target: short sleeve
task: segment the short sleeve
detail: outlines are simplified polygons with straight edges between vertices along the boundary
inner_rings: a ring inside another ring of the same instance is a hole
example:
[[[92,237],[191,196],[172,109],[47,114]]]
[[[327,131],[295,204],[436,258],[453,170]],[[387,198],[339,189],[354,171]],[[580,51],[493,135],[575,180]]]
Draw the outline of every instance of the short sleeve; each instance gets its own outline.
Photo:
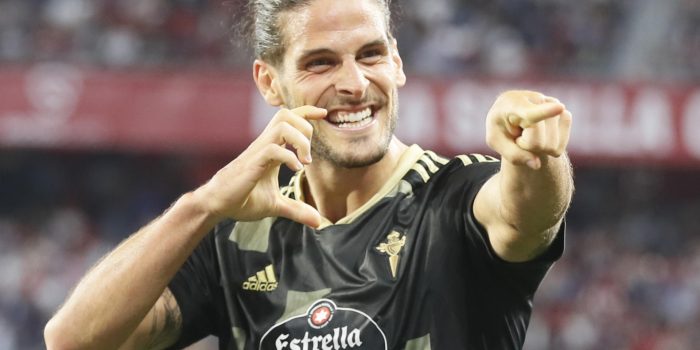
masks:
[[[221,336],[225,332],[230,330],[229,322],[226,310],[224,293],[220,283],[220,276],[213,230],[201,242],[171,281],[169,287],[177,302],[181,312],[183,321],[181,334],[179,340],[170,348],[177,349],[182,348],[199,340],[209,335]]]
[[[468,241],[474,251],[490,266],[489,271],[507,278],[517,286],[523,289],[524,294],[533,294],[551,265],[562,256],[564,248],[565,222],[561,225],[554,239],[547,249],[532,260],[516,263],[505,261],[498,256],[492,246],[486,229],[478,222],[474,214],[473,205],[476,195],[483,185],[499,168],[492,165],[476,164],[472,166],[480,166],[485,169],[473,169],[473,185],[469,186],[464,196],[464,206],[469,209],[464,211],[464,222]]]

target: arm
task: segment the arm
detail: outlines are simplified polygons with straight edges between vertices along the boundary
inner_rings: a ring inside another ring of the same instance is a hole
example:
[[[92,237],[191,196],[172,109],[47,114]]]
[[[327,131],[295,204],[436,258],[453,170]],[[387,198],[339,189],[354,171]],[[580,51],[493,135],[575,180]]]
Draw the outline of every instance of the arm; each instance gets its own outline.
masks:
[[[194,249],[201,238],[213,227],[214,223],[195,201],[192,194],[185,194],[164,214],[123,242],[87,273],[58,312],[49,322],[44,330],[48,349],[117,348],[133,333],[133,340],[141,340],[143,345],[157,338],[163,338],[162,333],[173,334],[180,329],[171,323],[167,331],[163,325],[151,338],[147,337],[149,331],[148,326],[167,317],[176,317],[179,312],[172,296],[166,288],[167,284]]]
[[[120,349],[162,349],[175,343],[179,337],[182,325],[182,315],[175,298],[167,287],[161,296],[153,307],[131,335],[120,347]]]
[[[320,216],[316,210],[307,204],[280,195],[277,179],[282,162],[299,171],[303,163],[310,163],[310,142],[312,127],[307,119],[325,117],[326,110],[304,106],[293,110],[284,109],[277,113],[263,133],[238,157],[222,169],[208,182],[194,191],[183,195],[169,210],[126,240],[94,266],[80,282],[65,303],[47,324],[44,333],[48,349],[96,349],[135,348],[163,348],[177,340],[181,327],[180,309],[166,286],[207,233],[222,219],[253,220],[271,216],[283,216],[314,227],[320,225]],[[288,149],[287,145],[294,146],[296,153]]]
[[[501,170],[484,184],[473,204],[476,218],[485,228],[495,252],[505,260],[515,262],[533,259],[548,247],[559,229],[572,196],[573,184],[571,166],[565,152],[568,142],[572,116],[558,100],[530,91],[511,91],[501,94],[487,116],[487,143],[502,156]]]

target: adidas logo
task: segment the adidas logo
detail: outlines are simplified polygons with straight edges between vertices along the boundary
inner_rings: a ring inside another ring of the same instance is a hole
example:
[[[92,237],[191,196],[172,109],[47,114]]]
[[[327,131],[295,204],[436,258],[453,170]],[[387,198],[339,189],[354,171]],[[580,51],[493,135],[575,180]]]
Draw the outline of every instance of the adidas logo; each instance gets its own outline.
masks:
[[[253,276],[249,277],[247,281],[243,282],[242,286],[243,290],[257,291],[262,292],[268,292],[272,291],[276,289],[278,284],[274,272],[271,264],[266,266],[263,270],[259,271]]]

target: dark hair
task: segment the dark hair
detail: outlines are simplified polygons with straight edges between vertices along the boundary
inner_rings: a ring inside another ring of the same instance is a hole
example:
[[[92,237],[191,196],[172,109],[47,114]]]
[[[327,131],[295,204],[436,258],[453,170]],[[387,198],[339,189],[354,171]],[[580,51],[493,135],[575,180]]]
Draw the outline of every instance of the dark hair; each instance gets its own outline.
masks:
[[[262,59],[274,65],[281,64],[287,46],[284,41],[282,16],[284,12],[292,11],[308,5],[312,0],[238,0],[246,3],[234,8],[233,23],[234,35],[245,38],[247,42],[253,49],[256,58]],[[397,6],[390,0],[376,0],[385,12],[388,34],[391,35],[393,30],[392,19],[398,11]]]

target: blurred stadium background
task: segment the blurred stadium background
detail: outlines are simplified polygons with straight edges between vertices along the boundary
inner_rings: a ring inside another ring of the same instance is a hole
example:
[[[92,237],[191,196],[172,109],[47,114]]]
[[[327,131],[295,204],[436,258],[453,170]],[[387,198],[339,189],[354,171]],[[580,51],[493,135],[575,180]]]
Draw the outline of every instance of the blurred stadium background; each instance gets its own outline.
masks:
[[[569,216],[566,254],[545,279],[537,297],[525,349],[615,349],[648,350],[697,349],[700,339],[700,167],[700,2],[696,0],[430,0],[402,0],[403,16],[397,37],[410,81],[402,93],[400,136],[446,155],[488,151],[483,144],[483,118],[498,92],[508,88],[531,88],[559,97],[575,115],[570,151],[576,170],[577,193]],[[198,185],[238,154],[265,124],[272,112],[258,97],[251,80],[250,51],[230,43],[230,12],[237,8],[217,0],[0,0],[0,349],[43,349],[42,327],[81,275],[102,255],[130,233],[163,211],[181,193]],[[200,349],[216,348],[210,339],[192,347]]]

